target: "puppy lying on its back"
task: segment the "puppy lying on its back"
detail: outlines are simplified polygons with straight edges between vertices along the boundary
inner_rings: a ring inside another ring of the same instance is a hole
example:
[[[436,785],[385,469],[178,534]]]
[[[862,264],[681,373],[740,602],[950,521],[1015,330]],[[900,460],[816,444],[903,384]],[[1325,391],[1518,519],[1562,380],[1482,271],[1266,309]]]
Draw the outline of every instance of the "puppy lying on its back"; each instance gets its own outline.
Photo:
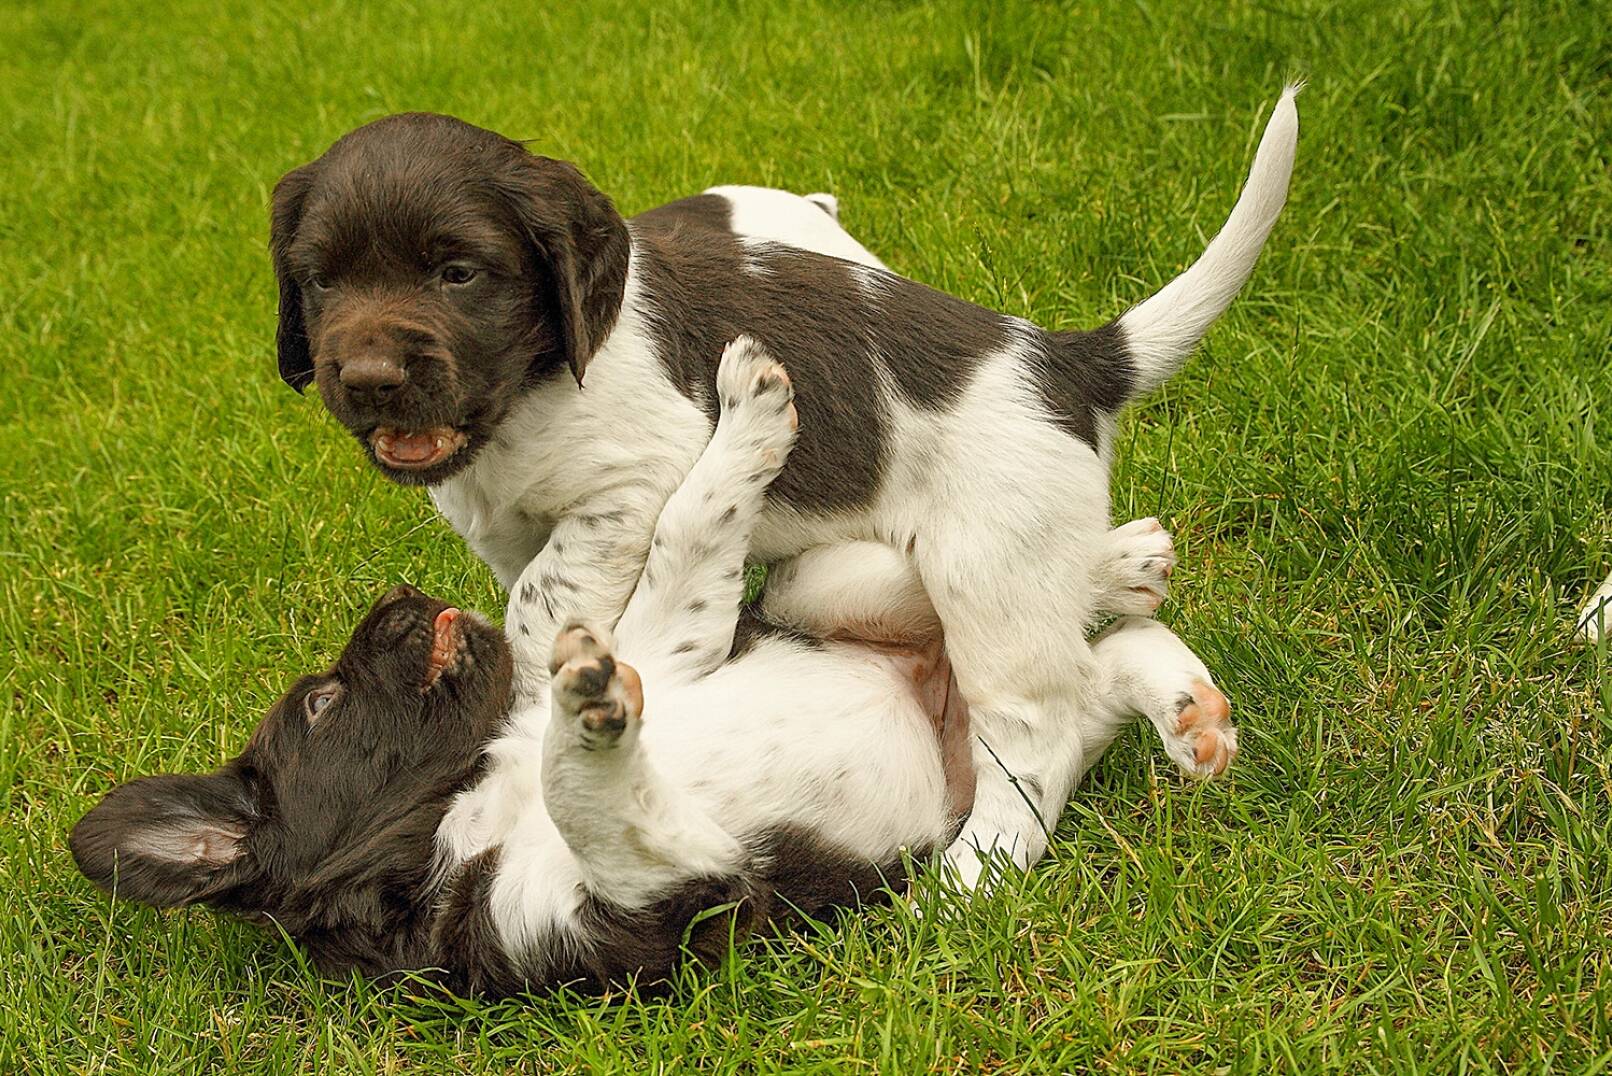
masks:
[[[515,585],[507,638],[476,618],[404,586],[381,598],[331,669],[299,679],[265,717],[240,755],[212,774],[145,777],[114,789],[75,828],[69,843],[83,873],[120,896],[164,907],[203,902],[283,927],[330,973],[437,969],[452,988],[495,993],[664,979],[701,912],[728,909],[694,927],[689,942],[702,955],[724,952],[729,933],[874,897],[901,878],[907,853],[920,857],[952,838],[961,804],[949,788],[942,743],[960,729],[958,703],[934,639],[894,648],[770,633],[734,645],[744,555],[769,482],[785,462],[796,432],[788,378],[755,346],[730,348],[717,379],[723,406],[714,436],[643,542],[651,550],[615,633],[569,624],[584,611],[578,598],[604,568],[579,547],[535,562]],[[1225,728],[1226,705],[1200,661],[1163,626],[1127,617],[1095,643],[1093,705],[1077,715],[1084,762],[1097,757],[1127,720],[1141,714],[1179,726]],[[1145,563],[1158,564],[1145,527],[1130,529]],[[923,622],[922,610],[887,617],[870,610],[860,620]]]
[[[1093,572],[1108,531],[1107,471],[1117,410],[1171,375],[1241,288],[1284,204],[1297,140],[1293,89],[1274,108],[1241,197],[1201,259],[1149,299],[1096,330],[1049,332],[868,266],[741,235],[731,200],[709,194],[626,219],[570,165],[529,154],[522,145],[448,117],[407,114],[350,133],[276,187],[272,244],[280,287],[279,372],[298,389],[311,382],[386,475],[429,486],[437,505],[507,586],[535,556],[556,571],[581,547],[604,565],[637,565],[655,517],[694,464],[717,415],[716,363],[725,343],[746,334],[788,361],[800,397],[801,441],[772,488],[751,538],[756,559],[794,558],[788,608],[807,611],[864,557],[835,554],[849,543],[879,543],[897,553],[892,573],[862,580],[871,593],[900,592],[915,572],[939,619],[973,721],[976,806],[949,857],[965,882],[979,878],[987,852],[1027,865],[1045,850],[1044,818],[1057,817],[1086,760],[1073,733],[1101,675],[1084,633],[1094,614]],[[1193,775],[1218,773],[1235,744],[1221,729],[1158,723],[1168,754]],[[590,622],[607,624],[638,583],[631,569],[594,577],[575,603]]]

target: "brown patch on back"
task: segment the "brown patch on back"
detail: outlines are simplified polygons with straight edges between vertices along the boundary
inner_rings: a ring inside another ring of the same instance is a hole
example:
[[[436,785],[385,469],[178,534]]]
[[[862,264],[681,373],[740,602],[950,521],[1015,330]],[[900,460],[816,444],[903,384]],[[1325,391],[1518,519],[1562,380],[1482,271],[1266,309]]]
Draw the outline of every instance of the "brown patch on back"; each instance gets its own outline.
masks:
[[[632,218],[633,225],[670,229],[687,226],[731,234],[731,204],[723,196],[706,193],[683,198],[648,210]]]
[[[641,271],[647,295],[643,305],[662,363],[674,385],[716,420],[715,373],[724,346],[742,333],[754,337],[787,368],[796,389],[800,436],[785,467],[770,488],[768,496],[808,512],[860,507],[877,491],[884,469],[887,382],[912,406],[939,409],[956,402],[984,356],[1010,341],[1007,320],[996,313],[900,277],[777,244],[743,243],[733,233],[701,227],[698,213],[662,214],[656,211],[633,220],[635,271]]]

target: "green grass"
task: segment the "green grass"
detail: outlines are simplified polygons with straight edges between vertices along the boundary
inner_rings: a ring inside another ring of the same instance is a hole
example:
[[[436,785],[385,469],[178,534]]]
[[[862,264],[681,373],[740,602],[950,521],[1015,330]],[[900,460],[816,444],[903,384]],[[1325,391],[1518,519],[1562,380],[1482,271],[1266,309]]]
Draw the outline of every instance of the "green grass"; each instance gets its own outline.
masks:
[[[1597,417],[1612,414],[1612,18],[1585,2],[1192,4],[615,3],[594,5],[334,4],[308,16],[260,3],[5,3],[0,78],[0,760],[0,891],[0,1070],[53,1072],[697,1070],[865,1070],[1604,1071],[1612,1061],[1612,677],[1605,657],[1569,641],[1572,601],[1612,563],[1612,450]],[[282,941],[200,910],[164,915],[107,901],[74,872],[65,832],[111,783],[158,769],[204,769],[236,750],[285,677],[325,662],[377,590],[401,578],[495,611],[496,587],[419,494],[379,480],[314,399],[297,399],[275,377],[265,208],[272,182],[351,126],[397,109],[447,110],[575,160],[629,212],[723,181],[837,191],[848,227],[905,274],[1054,327],[1093,325],[1145,295],[1196,255],[1230,206],[1270,103],[1291,75],[1309,77],[1294,197],[1249,290],[1183,374],[1124,421],[1114,515],[1161,514],[1185,557],[1167,616],[1233,695],[1244,747],[1232,780],[1198,788],[1176,776],[1143,729],[1125,736],[1076,797],[1043,864],[957,919],[880,910],[821,933],[750,946],[720,971],[688,975],[671,999],[480,1004],[318,979]]]

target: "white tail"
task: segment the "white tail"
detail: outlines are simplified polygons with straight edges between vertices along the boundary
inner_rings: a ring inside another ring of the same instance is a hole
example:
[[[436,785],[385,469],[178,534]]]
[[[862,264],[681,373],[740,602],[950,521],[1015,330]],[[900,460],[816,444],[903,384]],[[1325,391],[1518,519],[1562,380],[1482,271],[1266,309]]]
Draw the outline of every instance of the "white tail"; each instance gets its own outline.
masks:
[[[1118,318],[1135,371],[1135,395],[1158,387],[1174,373],[1214,321],[1226,310],[1251,273],[1264,244],[1283,207],[1294,162],[1299,121],[1294,100],[1302,85],[1287,85],[1275,107],[1264,132],[1243,191],[1226,222],[1198,260],[1159,291]]]

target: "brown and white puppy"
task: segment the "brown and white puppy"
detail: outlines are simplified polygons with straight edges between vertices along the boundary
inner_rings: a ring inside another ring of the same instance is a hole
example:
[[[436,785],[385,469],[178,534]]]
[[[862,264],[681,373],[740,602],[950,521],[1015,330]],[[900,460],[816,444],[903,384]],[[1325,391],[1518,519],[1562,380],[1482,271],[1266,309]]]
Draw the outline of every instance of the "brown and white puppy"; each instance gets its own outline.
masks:
[[[1198,262],[1152,297],[1096,331],[1048,332],[875,268],[742,234],[742,201],[709,192],[627,220],[569,164],[531,155],[519,143],[444,116],[406,115],[353,131],[276,188],[272,244],[280,286],[279,372],[296,388],[315,380],[327,405],[392,479],[426,484],[440,509],[508,587],[525,571],[537,582],[575,545],[614,570],[581,596],[597,624],[631,592],[651,521],[697,458],[716,418],[715,366],[725,343],[745,334],[788,361],[800,398],[801,438],[755,531],[752,556],[767,561],[800,556],[774,609],[809,610],[831,592],[848,543],[882,543],[914,566],[946,632],[947,648],[974,717],[978,801],[949,858],[967,883],[980,877],[983,852],[1032,863],[1082,768],[1077,719],[1097,679],[1087,638],[1108,522],[1107,470],[1117,409],[1171,374],[1244,284],[1284,203],[1297,140],[1293,89],[1278,101],[1236,208]],[[1195,776],[1220,772],[1235,746],[1220,731],[1156,725],[1171,758]],[[902,586],[900,570],[869,586]],[[815,204],[797,198],[801,211],[828,219]]]

